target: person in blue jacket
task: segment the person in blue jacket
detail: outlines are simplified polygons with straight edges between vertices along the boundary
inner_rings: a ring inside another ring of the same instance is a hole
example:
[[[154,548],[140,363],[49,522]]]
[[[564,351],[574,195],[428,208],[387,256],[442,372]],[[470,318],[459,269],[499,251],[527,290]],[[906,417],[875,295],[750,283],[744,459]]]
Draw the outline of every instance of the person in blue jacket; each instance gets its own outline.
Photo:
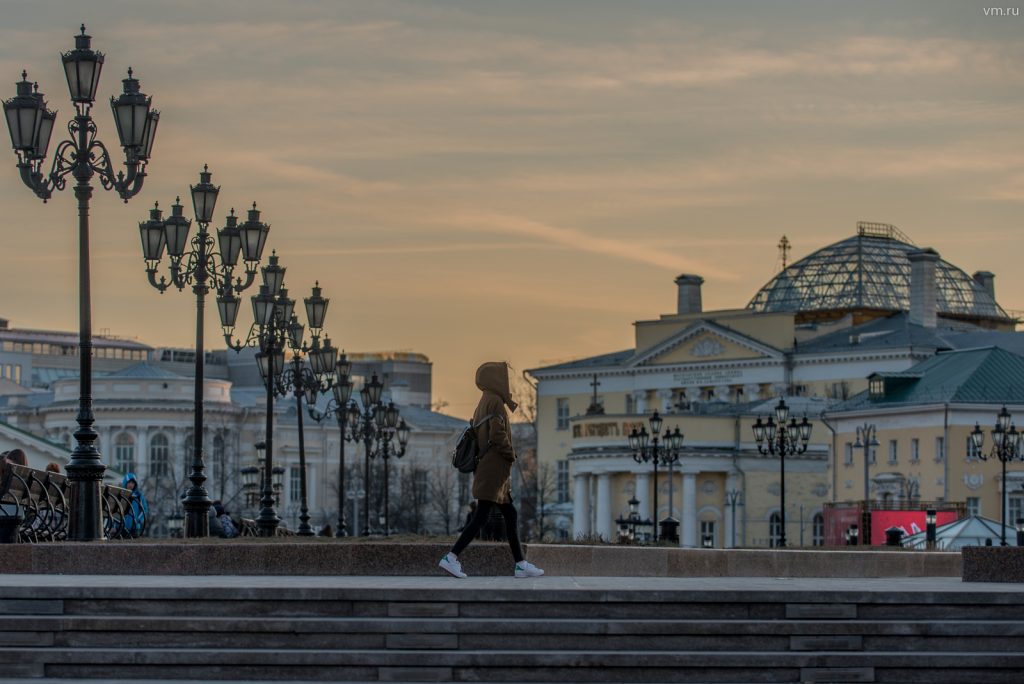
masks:
[[[148,503],[139,485],[137,478],[134,473],[125,473],[122,483],[122,487],[131,491],[131,512],[126,511],[125,520],[125,531],[129,537],[138,537],[143,533],[148,518],[149,510]]]

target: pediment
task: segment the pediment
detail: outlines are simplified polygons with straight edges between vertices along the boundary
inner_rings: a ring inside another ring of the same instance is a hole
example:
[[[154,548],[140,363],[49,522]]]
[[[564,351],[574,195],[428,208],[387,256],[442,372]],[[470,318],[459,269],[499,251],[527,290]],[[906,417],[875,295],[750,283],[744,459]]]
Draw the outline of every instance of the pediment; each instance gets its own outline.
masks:
[[[628,365],[635,366],[741,361],[764,358],[779,359],[782,355],[780,351],[745,335],[728,329],[708,321],[701,321],[683,330],[651,348],[634,357]]]

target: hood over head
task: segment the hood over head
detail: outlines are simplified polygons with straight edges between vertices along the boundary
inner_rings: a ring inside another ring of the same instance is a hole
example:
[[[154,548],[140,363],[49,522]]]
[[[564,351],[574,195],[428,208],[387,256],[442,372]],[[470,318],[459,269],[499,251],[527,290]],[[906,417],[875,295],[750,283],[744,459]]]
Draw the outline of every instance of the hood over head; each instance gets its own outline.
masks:
[[[134,473],[128,472],[124,476],[121,484],[122,488],[128,488],[129,482],[134,482],[137,490],[138,490],[138,481],[136,476]]]
[[[498,395],[511,411],[515,411],[518,405],[512,400],[509,379],[509,370],[507,362],[488,362],[481,365],[476,371],[476,385],[482,391],[488,391]]]

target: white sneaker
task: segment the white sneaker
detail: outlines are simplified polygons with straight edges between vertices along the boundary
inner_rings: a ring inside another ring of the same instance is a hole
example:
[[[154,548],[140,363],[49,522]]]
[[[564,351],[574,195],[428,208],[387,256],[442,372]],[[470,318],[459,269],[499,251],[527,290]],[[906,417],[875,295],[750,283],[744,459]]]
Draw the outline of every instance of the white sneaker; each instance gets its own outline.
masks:
[[[516,564],[514,577],[518,578],[537,577],[544,575],[544,571],[529,562],[525,560]]]
[[[462,571],[461,564],[450,552],[443,557],[439,563],[439,567],[453,576],[457,578],[465,578],[468,576]]]

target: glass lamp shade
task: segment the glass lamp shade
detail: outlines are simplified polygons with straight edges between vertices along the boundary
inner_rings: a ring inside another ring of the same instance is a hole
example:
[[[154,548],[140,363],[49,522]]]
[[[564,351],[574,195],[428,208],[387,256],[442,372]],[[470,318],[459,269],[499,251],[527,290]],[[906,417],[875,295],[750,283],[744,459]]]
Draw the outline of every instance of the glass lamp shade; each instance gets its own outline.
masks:
[[[167,218],[164,223],[166,238],[166,244],[168,253],[171,257],[180,258],[184,253],[187,243],[191,222],[183,216],[183,207],[180,203],[180,196],[172,207],[172,215]]]
[[[677,450],[681,449],[684,441],[684,435],[680,431],[677,425],[671,436],[671,445],[672,449]]]
[[[628,501],[631,516],[638,513],[639,500],[634,496]]]
[[[856,524],[851,524],[848,529],[851,539],[856,540],[859,535],[859,526]]]
[[[812,430],[812,426],[805,415],[799,425],[800,434],[800,438],[804,443],[808,442],[811,435]]]
[[[317,280],[312,290],[311,296],[304,298],[304,302],[307,316],[307,320],[311,329],[317,330],[323,327],[329,300],[321,296],[322,291]]]
[[[32,84],[27,79],[27,72],[23,71],[23,80],[17,83],[17,95],[13,98],[3,102],[4,111],[11,138],[13,149],[31,155],[35,154],[36,147],[43,114],[46,110],[41,100],[33,95]]]
[[[639,450],[639,433],[634,426],[628,437],[629,448],[634,451]]]
[[[86,35],[84,25],[81,26],[81,34],[75,37],[76,45],[74,50],[62,54],[61,58],[63,64],[71,98],[75,103],[90,104],[94,101],[104,60],[104,54],[91,50],[91,36]]]
[[[56,112],[47,109],[44,96],[38,92],[38,86],[33,96],[36,98],[41,111],[40,115],[39,128],[37,132],[33,151],[29,156],[33,159],[45,159],[56,118]]]
[[[350,429],[354,432],[358,427],[360,416],[360,412],[358,408],[355,404],[351,404],[348,409],[347,414],[347,422]]]
[[[237,224],[237,218],[234,213],[234,208],[227,217],[225,226],[217,232],[221,260],[224,266],[230,267],[234,267],[237,263],[242,244],[241,237],[241,232]]]
[[[383,383],[379,381],[377,376],[374,372],[371,377],[371,382],[366,386],[369,391],[369,397],[370,403],[375,405],[379,403],[381,399],[381,395],[384,388]]]
[[[779,404],[774,408],[776,421],[780,426],[785,424],[789,415],[789,408],[785,403],[784,399],[780,399]]]
[[[217,297],[217,305],[222,327],[229,330],[235,327],[240,307],[240,299],[234,293],[229,283],[225,285]]]
[[[998,449],[1001,449],[1003,445],[1005,433],[998,422],[991,432],[994,446]]]
[[[128,78],[123,79],[123,93],[116,98],[111,97],[111,105],[120,142],[123,148],[128,149],[142,150],[146,139],[147,128],[150,122],[150,111],[152,99],[139,91],[139,81],[132,76],[132,68],[128,69]]]
[[[1024,518],[1017,518],[1015,522],[1016,531],[1019,533],[1024,533]]]
[[[360,399],[364,410],[369,410],[371,405],[370,396],[370,391],[368,386],[365,383],[363,387],[360,391]]]
[[[373,416],[374,422],[379,431],[384,429],[386,423],[385,408],[381,403],[375,406]]]
[[[398,439],[400,445],[403,449],[407,446],[409,439],[411,430],[403,418],[402,418],[397,428]]]
[[[655,435],[660,433],[663,420],[659,414],[657,410],[655,410],[649,420],[651,428],[651,433]]]
[[[399,410],[392,401],[389,403],[385,412],[386,422],[386,427],[393,429],[397,427],[399,418]]]
[[[267,265],[262,268],[263,282],[271,294],[276,297],[283,286],[284,278],[286,269],[279,265],[279,258],[275,252],[270,257]],[[243,251],[245,251],[245,226],[243,226],[242,234],[243,240]]]
[[[247,491],[252,491],[256,489],[259,470],[258,466],[248,466],[241,469],[241,473],[243,485],[243,489]]]
[[[162,258],[166,242],[166,233],[161,211],[157,202],[150,211],[150,217],[148,221],[139,223],[139,227],[144,259],[148,262],[159,262]]]
[[[273,467],[272,472],[272,479],[274,492],[279,495],[283,488],[283,484],[285,469],[283,466],[278,465]]]
[[[864,447],[864,443],[862,442],[861,437],[860,429],[858,427],[856,435],[857,437],[855,442],[853,443],[852,448],[856,449],[860,449]]]
[[[788,441],[792,444],[796,443],[800,436],[800,428],[795,418],[791,418],[787,430],[787,435]]]
[[[159,110],[150,110],[148,116],[142,144],[136,155],[141,160],[145,161],[151,157],[152,151],[160,116]]]
[[[196,185],[190,186],[194,209],[194,214],[197,221],[208,224],[212,220],[216,203],[220,188],[213,185],[211,181],[212,173],[208,171],[208,165],[204,165],[204,169],[200,174],[200,182]]]
[[[315,406],[318,398],[320,386],[316,383],[311,383],[305,386],[305,398],[308,406]]]
[[[270,226],[260,221],[260,213],[254,201],[252,209],[248,211],[248,217],[246,221],[241,227],[241,231],[243,258],[248,262],[258,262],[262,257]],[[281,268],[277,287],[283,280],[285,269]],[[277,258],[274,254],[270,260],[273,265],[277,265]],[[264,281],[267,282],[267,274],[264,270]]]
[[[351,398],[353,387],[353,383],[344,375],[339,375],[336,382],[332,385],[332,390],[335,400],[339,407],[345,407]]]
[[[772,417],[770,415],[765,426],[766,432],[766,438],[769,442],[773,442],[775,440],[777,431],[777,426]]]
[[[870,446],[872,447],[876,447],[880,446],[880,444],[877,439],[874,430],[872,430],[871,435]]]
[[[1004,432],[1008,431],[1011,420],[1011,415],[1005,406],[1003,406],[997,416],[998,424],[1002,431]]]
[[[928,509],[926,512],[926,525],[932,526],[936,524],[937,516],[936,510]]]
[[[261,285],[258,294],[252,296],[251,299],[253,310],[253,315],[254,321],[257,326],[264,327],[268,326],[272,319],[274,307],[274,298],[269,294],[265,285]]]
[[[639,445],[642,450],[647,448],[650,440],[650,436],[645,427],[641,427],[639,435]]]
[[[336,372],[339,377],[344,376],[348,377],[351,373],[352,365],[343,351],[339,356],[337,361]]]
[[[756,442],[760,445],[764,442],[766,431],[766,427],[759,416],[752,428]]]
[[[295,300],[287,297],[287,288],[281,288],[280,293],[276,300],[274,308],[274,314],[280,322],[289,322],[294,315]]]
[[[331,344],[330,338],[325,338],[324,342],[311,353],[311,365],[315,374],[320,378],[328,377],[332,376],[335,370],[336,358],[336,349]]]
[[[292,315],[289,321],[287,330],[290,346],[295,350],[301,349],[303,340],[304,330],[304,326],[301,324],[296,316]]]
[[[981,429],[979,424],[977,422],[974,428],[971,432],[970,436],[973,446],[976,451],[980,451],[982,449],[984,442],[984,433]]]

